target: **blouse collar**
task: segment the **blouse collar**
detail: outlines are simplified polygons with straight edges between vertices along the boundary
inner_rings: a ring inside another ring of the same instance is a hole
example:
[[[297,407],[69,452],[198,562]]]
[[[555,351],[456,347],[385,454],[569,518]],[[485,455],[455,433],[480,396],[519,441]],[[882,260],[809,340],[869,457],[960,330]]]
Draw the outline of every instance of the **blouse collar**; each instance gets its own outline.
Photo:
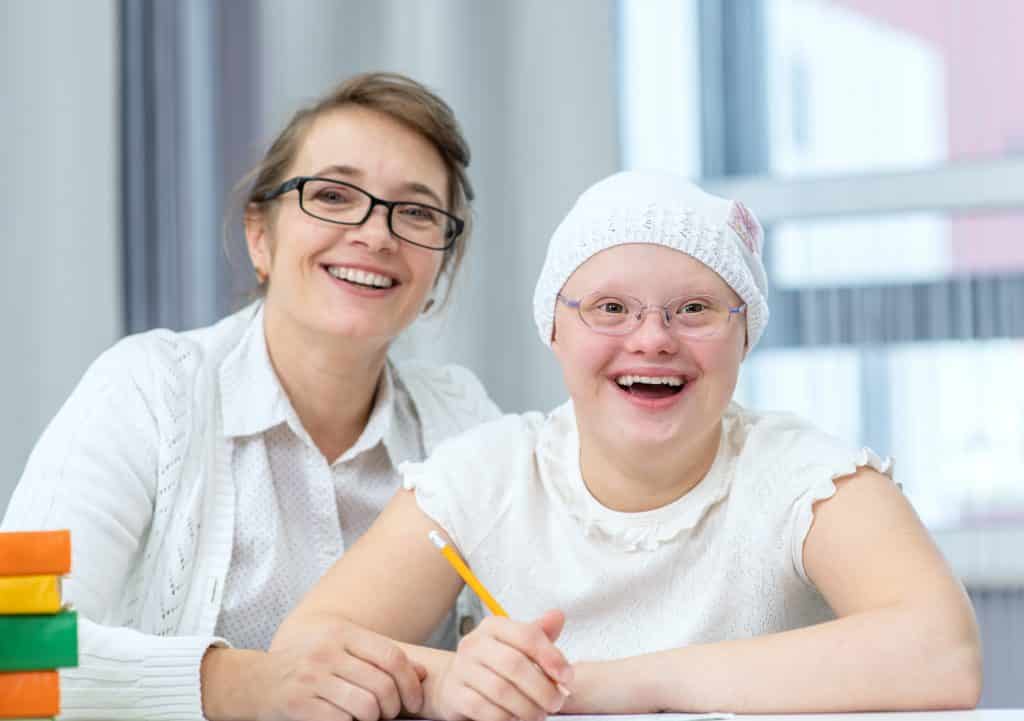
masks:
[[[315,448],[315,444],[302,424],[281,384],[269,358],[264,327],[264,306],[260,302],[237,346],[226,356],[219,369],[223,434],[227,437],[241,437],[261,434],[286,422],[293,432],[309,446]],[[365,428],[355,443],[333,463],[345,462],[382,442],[394,465],[420,457],[413,418],[399,409],[397,373],[388,360],[379,380],[373,408]]]

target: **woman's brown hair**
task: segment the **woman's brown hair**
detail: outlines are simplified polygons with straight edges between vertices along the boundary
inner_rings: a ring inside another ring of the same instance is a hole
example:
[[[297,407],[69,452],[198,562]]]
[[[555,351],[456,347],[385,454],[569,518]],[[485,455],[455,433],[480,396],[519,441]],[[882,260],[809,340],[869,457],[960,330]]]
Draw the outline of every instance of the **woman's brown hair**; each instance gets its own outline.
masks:
[[[432,144],[440,155],[448,175],[448,210],[465,221],[464,231],[450,249],[445,251],[438,278],[447,273],[449,280],[441,306],[447,301],[451,283],[463,259],[472,228],[471,205],[474,195],[467,173],[470,157],[470,150],[450,106],[443,100],[420,83],[400,74],[378,72],[360,74],[349,78],[313,103],[297,111],[271,145],[260,163],[243,177],[236,186],[235,192],[247,212],[262,212],[260,199],[282,183],[314,121],[323,114],[347,107],[360,107],[384,114],[416,132]]]

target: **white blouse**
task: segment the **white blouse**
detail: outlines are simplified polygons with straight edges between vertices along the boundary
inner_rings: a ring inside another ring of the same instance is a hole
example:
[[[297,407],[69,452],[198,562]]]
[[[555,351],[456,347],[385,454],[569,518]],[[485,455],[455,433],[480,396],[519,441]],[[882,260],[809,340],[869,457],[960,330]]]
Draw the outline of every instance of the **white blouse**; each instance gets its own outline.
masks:
[[[446,530],[480,579],[514,618],[531,619],[554,607],[565,611],[567,622],[558,644],[571,661],[613,659],[695,644],[751,637],[830,620],[834,614],[804,572],[802,549],[811,524],[813,503],[834,494],[833,480],[866,465],[889,475],[891,465],[867,449],[856,451],[790,415],[752,413],[733,403],[725,413],[720,448],[708,474],[694,489],[670,504],[644,513],[622,513],[603,506],[589,493],[580,471],[578,434],[572,404],[565,404],[546,417],[538,413],[506,416],[442,444],[426,462],[403,464],[404,486],[415,490],[420,508]]]
[[[382,386],[373,423],[335,473],[322,467],[297,474],[314,485],[311,493],[328,501],[314,512],[326,525],[304,530],[294,562],[302,570],[293,577],[280,554],[295,528],[291,510],[303,492],[283,467],[287,453],[305,454],[307,448],[269,379],[254,338],[261,338],[261,304],[254,304],[210,327],[180,333],[162,329],[129,336],[98,357],[39,440],[12,497],[0,530],[71,529],[72,569],[63,586],[64,598],[78,609],[79,667],[61,670],[61,719],[190,721],[202,717],[199,666],[209,645],[225,643],[214,634],[218,628],[241,643],[258,645],[270,624],[257,617],[278,612],[288,596],[298,596],[303,589],[285,590],[286,582],[304,583],[324,561],[309,544],[334,537],[326,552],[332,558],[358,534],[386,492],[377,484],[394,489],[397,479],[383,470],[382,449],[388,465],[432,450],[443,440],[498,414],[475,375],[463,368],[402,362],[390,369],[393,395]],[[258,548],[273,547],[269,566],[255,556]],[[366,469],[374,476],[364,484],[352,479]],[[474,613],[465,595],[460,600],[461,612]],[[352,502],[332,503],[335,489]],[[411,424],[404,394],[410,399],[416,421]],[[230,571],[237,562],[249,571]]]
[[[225,430],[232,443],[232,474],[238,481],[235,516],[248,521],[235,526],[231,564],[226,577],[223,601],[215,633],[238,648],[267,649],[279,624],[336,559],[368,529],[400,484],[397,464],[425,457],[418,421],[408,391],[396,378],[390,363],[386,365],[368,422],[355,444],[333,462],[325,459],[301,423],[279,381],[269,359],[260,313],[225,366],[225,374],[233,379],[226,400]],[[440,635],[448,633],[447,625],[438,630]]]

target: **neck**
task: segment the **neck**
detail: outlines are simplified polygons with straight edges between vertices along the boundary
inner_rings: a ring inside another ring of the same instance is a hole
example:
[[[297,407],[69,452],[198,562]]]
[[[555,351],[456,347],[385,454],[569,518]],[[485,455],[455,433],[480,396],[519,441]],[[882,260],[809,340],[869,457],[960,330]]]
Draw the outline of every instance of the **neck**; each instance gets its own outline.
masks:
[[[372,409],[376,391],[386,360],[387,345],[371,345],[311,331],[297,324],[265,303],[264,324],[268,354],[280,382],[303,426],[327,461],[332,462],[354,444],[366,426]]]
[[[718,450],[721,436],[721,421],[706,433],[685,444],[673,444],[671,448],[647,449],[628,455],[610,453],[607,445],[580,433],[580,456],[581,470],[586,486],[595,499],[607,508],[622,512],[643,512],[662,507],[680,498],[699,484],[710,470]]]

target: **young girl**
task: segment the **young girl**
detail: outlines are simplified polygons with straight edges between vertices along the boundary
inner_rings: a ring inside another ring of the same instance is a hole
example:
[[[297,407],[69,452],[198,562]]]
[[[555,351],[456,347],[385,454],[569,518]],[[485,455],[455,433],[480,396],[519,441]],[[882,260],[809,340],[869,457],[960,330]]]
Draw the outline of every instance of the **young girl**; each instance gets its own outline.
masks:
[[[272,647],[307,649],[312,683],[293,689],[295,703],[319,714],[332,704],[358,719],[377,718],[372,696],[351,685],[326,651],[345,636],[310,650],[308,637],[343,619],[408,644],[424,640],[461,590],[462,582],[427,538],[432,529],[443,532],[511,617],[488,617],[452,654],[405,645],[405,654],[425,670],[423,706],[407,710],[437,719],[538,719],[549,713],[629,713],[715,709],[749,713],[970,707],[976,703],[981,685],[978,633],[968,600],[881,459],[867,449],[857,451],[790,415],[749,411],[731,401],[741,362],[761,336],[768,318],[759,224],[741,204],[716,198],[671,175],[629,172],[612,176],[585,192],[554,234],[534,296],[536,325],[561,364],[571,401],[550,413],[507,416],[443,444],[426,462],[403,465],[404,487],[360,543],[340,560],[279,630]]]

